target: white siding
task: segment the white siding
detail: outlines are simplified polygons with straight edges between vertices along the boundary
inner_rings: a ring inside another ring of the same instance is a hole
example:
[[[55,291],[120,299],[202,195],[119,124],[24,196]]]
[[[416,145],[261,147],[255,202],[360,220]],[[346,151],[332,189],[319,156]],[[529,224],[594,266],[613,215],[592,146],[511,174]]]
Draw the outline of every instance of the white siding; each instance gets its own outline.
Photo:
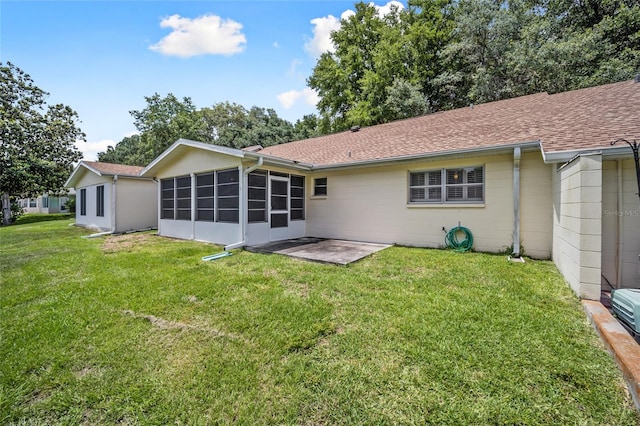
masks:
[[[121,177],[116,182],[114,186],[115,190],[115,232],[123,232],[153,228],[157,228],[158,221],[157,184],[151,180],[130,179]]]
[[[580,156],[557,172],[553,173],[554,213],[553,238],[553,260],[575,293],[580,297],[595,300],[600,299],[602,228],[602,159],[600,155]]]
[[[112,187],[111,178],[101,178],[103,182],[85,186],[78,186],[76,189],[77,194],[76,207],[76,224],[101,231],[113,231],[113,227],[111,211],[112,201]],[[96,199],[97,187],[104,184],[104,216],[98,218],[96,208]],[[81,197],[82,189],[86,189],[86,215],[81,215]],[[90,181],[96,182],[95,179]]]

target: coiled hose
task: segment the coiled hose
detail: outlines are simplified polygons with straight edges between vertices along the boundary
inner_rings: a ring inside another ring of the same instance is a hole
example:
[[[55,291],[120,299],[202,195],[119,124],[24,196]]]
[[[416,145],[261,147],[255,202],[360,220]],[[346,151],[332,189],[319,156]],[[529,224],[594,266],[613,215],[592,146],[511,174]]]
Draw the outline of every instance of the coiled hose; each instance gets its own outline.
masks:
[[[445,236],[445,243],[447,247],[459,252],[463,252],[467,251],[471,249],[473,244],[473,237],[471,232],[468,228],[460,226],[456,226],[447,232]],[[459,235],[464,234],[464,239],[459,239]]]

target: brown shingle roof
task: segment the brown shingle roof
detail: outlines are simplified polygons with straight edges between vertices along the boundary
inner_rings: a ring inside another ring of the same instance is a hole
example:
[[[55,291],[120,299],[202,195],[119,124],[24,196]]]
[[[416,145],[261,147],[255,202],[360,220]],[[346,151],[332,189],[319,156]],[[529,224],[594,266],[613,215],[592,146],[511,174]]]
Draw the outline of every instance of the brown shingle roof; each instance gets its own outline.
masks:
[[[540,141],[545,152],[566,151],[605,147],[613,140],[620,138],[637,139],[640,135],[640,83],[628,81],[552,95],[542,93],[489,103],[363,128],[356,132],[349,131],[265,148],[259,153],[319,165],[327,165],[426,154],[431,154],[491,147],[522,142]]]
[[[98,171],[102,174],[109,175],[117,175],[138,176],[144,168],[137,166],[132,166],[117,164],[101,162],[91,161],[83,161],[83,163],[92,168]]]

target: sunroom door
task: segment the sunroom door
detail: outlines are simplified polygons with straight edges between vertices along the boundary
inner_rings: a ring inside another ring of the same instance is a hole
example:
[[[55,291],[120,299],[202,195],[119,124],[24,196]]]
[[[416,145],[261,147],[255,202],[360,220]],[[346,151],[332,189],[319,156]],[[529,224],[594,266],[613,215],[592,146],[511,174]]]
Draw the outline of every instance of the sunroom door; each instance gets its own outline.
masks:
[[[270,231],[270,240],[273,241],[283,240],[289,238],[289,181],[287,177],[270,176],[270,215],[269,219]]]

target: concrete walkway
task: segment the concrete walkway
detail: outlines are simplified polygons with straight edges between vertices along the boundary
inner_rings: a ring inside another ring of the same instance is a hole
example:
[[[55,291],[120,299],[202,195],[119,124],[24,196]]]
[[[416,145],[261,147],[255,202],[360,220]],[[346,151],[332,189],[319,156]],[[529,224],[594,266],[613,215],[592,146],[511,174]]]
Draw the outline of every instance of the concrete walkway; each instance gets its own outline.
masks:
[[[624,328],[600,302],[588,300],[583,300],[582,304],[591,322],[603,341],[605,345],[612,354],[619,366],[623,374],[636,408],[640,411],[640,346]]]

